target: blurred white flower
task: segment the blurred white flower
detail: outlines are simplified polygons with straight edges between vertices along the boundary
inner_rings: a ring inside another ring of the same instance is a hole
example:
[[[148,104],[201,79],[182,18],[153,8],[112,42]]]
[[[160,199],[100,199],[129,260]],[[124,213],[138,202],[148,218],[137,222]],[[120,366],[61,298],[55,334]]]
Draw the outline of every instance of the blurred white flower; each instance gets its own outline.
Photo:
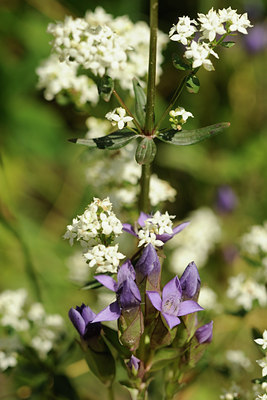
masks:
[[[261,338],[255,339],[254,341],[261,346],[262,346],[263,351],[264,350],[267,349],[267,330],[264,330],[263,335],[263,337]]]

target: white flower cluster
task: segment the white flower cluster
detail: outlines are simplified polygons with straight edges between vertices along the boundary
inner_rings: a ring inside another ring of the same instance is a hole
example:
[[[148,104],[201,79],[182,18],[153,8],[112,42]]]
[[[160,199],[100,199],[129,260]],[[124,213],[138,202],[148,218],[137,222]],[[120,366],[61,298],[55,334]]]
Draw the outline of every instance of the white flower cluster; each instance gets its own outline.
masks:
[[[112,111],[107,113],[105,116],[111,123],[114,127],[115,126],[117,125],[120,130],[124,128],[125,125],[127,125],[127,123],[133,120],[133,118],[129,116],[126,115],[126,111],[125,109],[121,107],[117,107]]]
[[[98,101],[99,97],[97,87],[93,80],[85,75],[77,75],[78,65],[76,62],[68,63],[60,62],[56,54],[52,54],[49,58],[43,61],[39,67],[36,70],[39,80],[38,79],[37,89],[44,89],[44,96],[46,100],[51,101],[60,93],[66,90],[77,105],[81,104],[82,105],[89,101],[94,106]]]
[[[261,307],[265,307],[267,304],[267,295],[265,285],[259,283],[254,280],[250,277],[246,277],[242,272],[236,276],[230,277],[229,280],[229,286],[227,290],[227,296],[230,298],[235,300],[236,304],[242,307],[249,312],[253,307],[253,302],[257,301]]]
[[[117,209],[123,207],[131,207],[137,199],[138,193],[138,182],[141,176],[141,166],[134,161],[134,155],[135,147],[131,142],[128,145],[114,153],[107,152],[105,159],[97,157],[90,153],[89,166],[86,172],[86,178],[89,184],[93,185],[95,190],[99,191],[103,195],[109,195]],[[155,174],[152,174],[150,184],[150,201],[152,206],[156,206],[160,203],[168,201],[172,202],[175,200],[176,190],[170,186],[168,182],[161,179]],[[91,138],[101,136],[108,133],[109,129],[109,122],[104,120],[89,117],[86,122],[89,129],[87,133],[86,137]],[[94,179],[97,175],[97,180]]]
[[[190,223],[187,227],[170,241],[168,242],[167,246],[171,249],[173,249],[170,259],[170,266],[173,272],[180,274],[184,271],[184,266],[194,260],[199,269],[207,263],[210,253],[214,250],[215,246],[221,239],[221,229],[219,220],[215,214],[210,208],[203,207],[194,211],[189,215],[188,219]]]
[[[267,221],[260,225],[255,225],[251,227],[248,233],[244,234],[242,238],[241,239],[241,250],[246,253],[250,254],[254,256],[260,256],[267,255]]]
[[[63,333],[64,325],[62,317],[57,314],[46,314],[46,313],[41,303],[33,303],[28,309],[27,300],[27,293],[25,289],[20,289],[16,290],[6,290],[0,294],[0,326],[7,328],[11,328],[23,337],[23,342],[28,341],[30,336],[31,340],[26,344],[35,349],[40,358],[45,358],[50,350],[56,346]],[[16,352],[12,352],[4,350],[0,352],[0,369],[3,370],[16,365]],[[23,334],[24,330],[28,333]]]
[[[178,19],[178,23],[171,28],[169,34],[171,40],[181,42],[186,48],[184,57],[192,62],[192,68],[194,69],[203,65],[204,68],[209,71],[214,70],[213,65],[209,58],[210,54],[218,58],[218,56],[213,49],[224,39],[227,35],[231,35],[235,32],[240,32],[247,35],[247,28],[252,27],[246,13],[242,15],[238,14],[236,10],[234,10],[230,7],[216,11],[212,8],[207,14],[198,13],[197,22],[194,18],[192,21],[189,17],[181,17]],[[200,34],[198,41],[195,36]],[[217,36],[219,36],[218,41]]]
[[[69,240],[70,245],[72,246],[75,240],[81,244],[85,258],[88,262],[90,267],[97,267],[95,272],[115,272],[121,259],[125,257],[122,253],[118,252],[118,245],[112,246],[111,245],[115,238],[122,233],[122,225],[119,219],[117,218],[112,210],[112,204],[108,198],[101,200],[97,198],[94,198],[93,202],[89,204],[84,213],[73,219],[72,224],[67,226],[67,230],[63,237],[67,240]]]
[[[240,367],[245,369],[249,369],[251,367],[251,363],[249,358],[247,357],[246,356],[243,351],[239,350],[227,350],[226,353],[226,359],[234,366]]]
[[[174,110],[171,110],[169,113],[170,118],[169,119],[169,120],[171,123],[172,128],[176,130],[180,130],[182,129],[181,125],[185,124],[188,118],[191,117],[195,118],[194,117],[192,113],[187,111],[182,107],[178,107]]]
[[[214,291],[210,288],[206,286],[202,286],[199,294],[198,303],[206,310],[211,310],[216,313],[220,313],[222,309],[222,305],[218,303],[217,296],[216,292]]]
[[[9,368],[15,367],[17,364],[17,359],[18,355],[16,352],[12,352],[0,351],[0,371],[4,371],[8,369]]]
[[[264,358],[260,360],[256,360],[257,364],[262,368],[262,377],[267,376],[267,355],[266,353]],[[267,350],[267,331],[266,329],[263,333],[263,337],[261,338],[255,339],[255,342],[262,347],[263,350]],[[265,388],[267,392],[267,384]],[[263,398],[265,397],[260,397],[259,395],[259,398]]]
[[[145,226],[138,230],[138,237],[140,240],[138,246],[139,247],[143,245],[147,246],[150,242],[154,247],[159,247],[163,246],[164,242],[158,238],[157,240],[157,235],[169,234],[172,235],[173,231],[172,227],[173,225],[172,220],[176,216],[170,216],[167,211],[162,215],[158,210],[153,216],[145,221]]]
[[[220,395],[220,399],[223,400],[234,400],[239,398],[239,393],[234,391],[235,392],[226,392],[222,395]]]
[[[44,93],[46,100],[51,100],[60,92],[67,91],[78,106],[87,102],[97,104],[99,97],[96,85],[92,80],[85,75],[78,75],[78,67],[80,66],[91,71],[96,76],[107,74],[113,79],[117,79],[120,85],[124,89],[132,91],[132,81],[135,76],[145,85],[148,66],[148,55],[150,31],[148,25],[144,22],[133,23],[127,16],[114,18],[105,12],[103,8],[97,7],[94,12],[88,11],[84,18],[74,18],[67,16],[64,21],[48,25],[48,32],[55,36],[52,42],[54,53],[36,70],[39,77],[38,88],[45,89]],[[162,71],[160,66],[163,61],[162,51],[168,40],[168,36],[159,31],[158,35],[157,50],[158,54],[157,61],[157,81]]]

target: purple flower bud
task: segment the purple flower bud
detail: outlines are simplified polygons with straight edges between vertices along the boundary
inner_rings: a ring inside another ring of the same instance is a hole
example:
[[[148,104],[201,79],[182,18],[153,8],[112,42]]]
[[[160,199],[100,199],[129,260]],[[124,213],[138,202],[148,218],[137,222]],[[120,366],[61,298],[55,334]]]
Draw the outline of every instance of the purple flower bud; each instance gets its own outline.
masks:
[[[250,53],[256,53],[264,50],[267,46],[267,25],[264,21],[262,24],[258,24],[256,25],[250,30],[249,31],[244,40],[247,48]]]
[[[198,297],[199,292],[201,283],[200,277],[195,262],[190,262],[184,271],[180,279],[181,289],[182,287],[182,293],[183,299],[187,300],[190,299],[196,300]]]
[[[74,326],[77,330],[81,337],[85,340],[93,336],[99,335],[101,328],[101,324],[99,323],[92,323],[92,320],[95,318],[96,314],[91,310],[89,306],[85,306],[83,303],[80,307],[76,305],[76,309],[72,308],[70,309],[68,314],[70,319]]]
[[[200,344],[206,343],[210,343],[212,341],[213,333],[213,321],[211,321],[211,322],[202,326],[196,330],[195,335],[197,339]]]
[[[132,371],[133,367],[136,371],[138,371],[140,362],[140,361],[141,360],[136,357],[132,355],[130,359],[127,364],[127,365]]]
[[[237,204],[237,198],[230,186],[224,185],[219,188],[217,192],[216,199],[216,207],[220,213],[229,213],[233,211],[236,208]]]

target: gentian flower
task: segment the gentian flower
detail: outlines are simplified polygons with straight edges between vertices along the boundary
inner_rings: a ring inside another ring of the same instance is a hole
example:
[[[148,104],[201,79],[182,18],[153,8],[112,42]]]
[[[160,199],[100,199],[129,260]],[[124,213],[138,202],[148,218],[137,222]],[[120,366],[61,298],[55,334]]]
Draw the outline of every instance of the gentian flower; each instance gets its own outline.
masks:
[[[161,247],[166,242],[185,228],[189,223],[189,222],[182,223],[173,228],[170,226],[172,225],[171,221],[172,217],[167,214],[169,213],[161,214],[157,211],[154,216],[141,212],[137,222],[141,229],[135,229],[134,226],[128,223],[123,224],[123,230],[139,238],[141,245],[143,244],[147,245],[150,243],[156,247]],[[148,225],[148,221],[152,223]],[[165,224],[167,220],[168,224]]]
[[[237,204],[237,198],[234,192],[231,188],[231,187],[227,185],[223,185],[217,190],[216,201],[216,206],[217,210],[221,213],[229,213],[233,211],[236,208]]]
[[[201,281],[200,278],[196,265],[194,262],[190,262],[184,271],[180,279],[180,282],[182,290],[182,294],[183,300],[188,300],[190,299],[197,300],[199,294]]]
[[[70,319],[74,326],[77,330],[81,337],[85,340],[93,336],[95,336],[99,334],[101,329],[101,324],[92,322],[96,315],[90,308],[89,306],[85,306],[83,303],[80,307],[76,305],[76,309],[72,308],[70,309],[68,314]]]
[[[127,363],[127,365],[131,371],[132,370],[138,371],[140,362],[140,359],[139,359],[133,355],[132,355],[130,359]]]
[[[177,325],[181,322],[179,317],[182,316],[199,311],[203,309],[199,304],[192,300],[182,301],[182,288],[179,280],[177,276],[174,278],[165,285],[162,291],[162,299],[158,292],[152,291],[147,291],[146,293],[154,307],[159,311],[160,311],[170,329]]]
[[[118,282],[109,276],[105,275],[99,275],[95,276],[96,280],[109,289],[116,293],[117,297],[117,300],[101,311],[97,315],[92,322],[110,321],[115,320],[119,318],[122,310],[126,310],[131,309],[140,305],[141,300],[141,296],[138,288],[135,282],[135,271],[129,259],[120,267],[118,272],[117,277]]]
[[[196,330],[195,335],[200,345],[201,344],[206,343],[210,343],[212,339],[213,333],[213,321],[211,321],[211,322],[202,326]]]

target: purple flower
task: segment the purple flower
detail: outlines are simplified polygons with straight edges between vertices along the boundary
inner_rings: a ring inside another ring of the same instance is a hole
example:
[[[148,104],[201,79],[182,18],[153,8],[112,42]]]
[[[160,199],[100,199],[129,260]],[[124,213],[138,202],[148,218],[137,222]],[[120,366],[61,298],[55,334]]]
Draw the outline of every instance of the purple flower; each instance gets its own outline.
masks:
[[[161,241],[164,243],[171,239],[174,236],[184,229],[189,223],[190,222],[186,222],[178,225],[171,230],[173,231],[171,234],[167,233],[160,234],[156,234],[156,239]],[[128,223],[124,223],[123,226],[123,230],[137,237],[138,237],[138,230],[135,229],[134,226]],[[150,215],[143,212],[141,212],[137,222],[138,222],[138,224],[142,229],[145,225],[145,221],[149,218],[153,217],[153,215]]]
[[[97,315],[94,319],[94,322],[109,321],[118,319],[121,315],[121,311],[133,308],[139,306],[141,301],[141,296],[138,288],[135,282],[135,271],[129,259],[120,267],[117,276],[117,283],[114,279],[107,275],[99,275],[95,276],[96,280],[109,289],[116,293],[117,297],[117,300],[101,311]]]
[[[141,360],[136,357],[132,355],[130,359],[127,363],[127,365],[131,370],[134,369],[137,371],[138,371],[140,362],[140,361]]]
[[[210,343],[212,339],[213,333],[213,321],[211,321],[211,322],[202,326],[196,330],[195,335],[197,339],[200,344],[206,343]]]
[[[99,334],[101,329],[101,324],[92,322],[96,315],[90,308],[89,306],[85,306],[83,303],[80,307],[76,305],[76,309],[72,308],[70,309],[68,314],[70,319],[74,326],[77,330],[81,337],[85,340],[93,336],[95,336]]]
[[[162,300],[158,292],[152,291],[148,291],[146,292],[151,302],[156,309],[160,311],[170,329],[177,325],[181,322],[179,317],[182,316],[199,311],[203,309],[199,304],[192,300],[182,301],[182,288],[179,280],[177,276],[174,278],[165,285],[162,291]]]
[[[230,186],[224,185],[219,188],[217,192],[216,199],[216,207],[220,213],[227,213],[231,212],[236,208],[237,204],[237,198]]]
[[[250,30],[249,31],[244,40],[247,48],[250,53],[256,53],[264,50],[267,46],[267,25],[265,22],[256,25]]]
[[[184,300],[193,299],[193,300],[197,300],[199,293],[201,282],[197,267],[196,268],[196,263],[192,262],[188,264],[188,265],[184,271],[180,279],[180,282],[182,290],[182,296]]]

